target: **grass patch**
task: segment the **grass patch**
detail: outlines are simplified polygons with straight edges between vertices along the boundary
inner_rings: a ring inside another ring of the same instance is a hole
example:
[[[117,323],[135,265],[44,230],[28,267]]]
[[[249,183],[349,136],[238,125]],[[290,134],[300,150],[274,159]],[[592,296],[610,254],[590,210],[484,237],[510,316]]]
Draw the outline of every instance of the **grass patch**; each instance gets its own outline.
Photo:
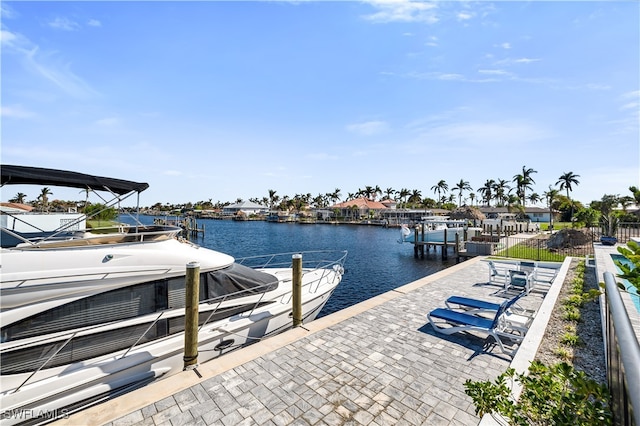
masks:
[[[545,248],[531,247],[529,246],[527,241],[524,241],[513,246],[496,252],[493,256],[506,257],[510,257],[528,260],[539,260],[559,262],[563,262],[567,255],[551,251]]]
[[[91,219],[86,221],[86,225],[87,229],[94,233],[98,234],[119,232],[121,225],[118,221],[108,220]]]

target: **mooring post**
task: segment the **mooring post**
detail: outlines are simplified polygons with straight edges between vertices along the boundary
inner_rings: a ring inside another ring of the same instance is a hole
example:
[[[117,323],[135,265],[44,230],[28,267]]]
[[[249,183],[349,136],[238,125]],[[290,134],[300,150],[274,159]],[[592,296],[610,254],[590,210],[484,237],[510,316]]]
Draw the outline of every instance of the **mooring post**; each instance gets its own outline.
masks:
[[[302,298],[301,294],[302,290],[302,254],[294,254],[292,257],[292,292],[293,314],[293,328],[302,325]]]
[[[448,259],[447,258],[447,252],[448,248],[447,241],[447,230],[445,227],[444,232],[443,245],[441,250],[441,254],[442,260]]]
[[[197,366],[198,350],[198,319],[200,272],[200,264],[197,262],[191,262],[186,265],[186,275],[185,314],[185,333],[184,354],[183,358],[184,364],[184,370],[195,368]]]

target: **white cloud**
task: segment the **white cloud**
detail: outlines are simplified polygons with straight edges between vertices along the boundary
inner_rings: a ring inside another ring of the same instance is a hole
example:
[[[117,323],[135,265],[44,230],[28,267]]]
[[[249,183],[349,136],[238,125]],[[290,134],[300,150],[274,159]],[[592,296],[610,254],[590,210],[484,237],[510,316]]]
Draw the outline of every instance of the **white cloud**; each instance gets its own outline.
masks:
[[[335,155],[331,155],[327,153],[312,153],[306,155],[305,158],[312,160],[324,161],[329,160],[334,161],[332,160],[337,160],[340,158],[339,157]]]
[[[90,19],[87,23],[88,26],[93,27],[100,27],[102,26],[101,22],[95,19]]]
[[[377,23],[400,22],[422,22],[430,24],[438,23],[439,19],[436,13],[437,5],[432,2],[417,2],[406,0],[370,0],[366,2],[379,11],[378,12],[364,16],[365,19]]]
[[[492,69],[494,70],[488,69],[482,69],[477,71],[481,74],[496,75],[510,75],[512,74],[504,70]]]
[[[470,145],[480,147],[488,153],[494,148],[515,147],[546,139],[552,136],[550,131],[535,123],[523,121],[503,121],[501,122],[463,122],[451,123],[424,129],[420,133],[419,140],[424,141],[435,141],[442,146],[458,144],[462,147]]]
[[[368,136],[379,134],[388,130],[389,127],[387,122],[382,121],[368,121],[366,122],[351,124],[347,126],[347,130],[350,132],[361,135]]]
[[[88,83],[71,71],[70,64],[62,64],[59,60],[59,55],[55,52],[44,52],[27,38],[21,34],[11,32],[7,30],[0,31],[1,43],[5,51],[2,53],[10,53],[21,56],[20,64],[25,68],[25,71],[38,75],[73,97],[84,98],[95,96],[98,94]]]
[[[472,18],[473,18],[474,15],[472,13],[466,12],[459,12],[457,15],[457,19],[460,21],[468,20]]]
[[[526,58],[521,58],[513,60],[514,63],[523,63],[527,64],[529,63],[536,62],[540,61],[540,59]]]
[[[26,110],[20,106],[9,106],[3,105],[0,109],[2,117],[19,118],[29,118],[35,116],[35,114],[31,112]]]
[[[95,122],[97,125],[101,126],[110,127],[117,126],[121,124],[121,120],[119,118],[115,117],[105,117],[107,118],[100,119]]]
[[[458,81],[469,83],[490,83],[500,81],[495,78],[491,77],[481,79],[477,79],[469,78],[462,74],[454,73],[434,72],[424,73],[413,72],[402,75],[403,77],[424,80]]]
[[[607,90],[611,89],[611,86],[610,85],[602,84],[590,83],[586,85],[586,88],[593,90]]]
[[[0,2],[0,15],[1,15],[3,19],[13,19],[17,17],[17,14],[14,9],[7,5],[6,2],[2,2],[1,4]]]
[[[428,36],[428,40],[425,44],[428,46],[434,47],[438,46],[438,37],[434,36],[430,36],[429,38]]]
[[[78,23],[67,18],[58,17],[48,23],[49,27],[60,30],[69,31],[76,31],[80,29],[80,25]]]
[[[622,96],[623,99],[633,99],[640,100],[640,90],[635,90],[637,91],[633,91],[625,93]]]
[[[25,44],[25,39],[18,34],[17,33],[13,33],[7,30],[0,30],[0,43],[5,47],[11,49],[19,49],[21,45]]]

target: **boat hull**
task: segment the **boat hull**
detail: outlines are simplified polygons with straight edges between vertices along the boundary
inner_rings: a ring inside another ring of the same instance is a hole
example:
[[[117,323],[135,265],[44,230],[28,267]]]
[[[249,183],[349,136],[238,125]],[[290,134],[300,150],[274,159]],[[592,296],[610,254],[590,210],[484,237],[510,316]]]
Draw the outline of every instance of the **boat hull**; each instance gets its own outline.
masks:
[[[456,242],[456,234],[460,241],[465,241],[465,234],[467,238],[482,230],[479,228],[469,228],[465,229],[461,227],[453,227],[451,228],[443,229],[425,230],[424,232],[420,230],[417,231],[417,241],[427,243],[445,243],[445,230],[446,232],[446,242],[451,243]],[[414,243],[416,240],[416,233],[414,229],[409,233],[403,235],[402,242]]]
[[[26,421],[37,424],[70,414],[89,405],[118,395],[129,390],[183,371],[184,332],[161,340],[139,346],[127,352],[123,351],[98,358],[39,372],[30,379],[28,373],[2,377],[2,393],[0,397],[0,405],[3,409],[2,425],[18,424]],[[213,323],[204,327],[199,331],[198,362],[203,363],[225,355],[234,350],[283,332],[292,328],[290,296],[283,296],[277,304],[258,309],[248,316],[240,315],[221,322]],[[303,322],[313,321],[332,294],[340,280],[328,280],[313,294],[303,294]],[[24,380],[29,380],[28,384],[15,391]]]

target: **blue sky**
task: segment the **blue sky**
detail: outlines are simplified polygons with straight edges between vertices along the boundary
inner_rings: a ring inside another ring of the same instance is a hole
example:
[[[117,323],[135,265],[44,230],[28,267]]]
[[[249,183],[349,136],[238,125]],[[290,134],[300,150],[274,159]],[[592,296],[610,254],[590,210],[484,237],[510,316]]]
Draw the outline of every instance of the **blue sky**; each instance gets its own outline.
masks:
[[[534,191],[542,194],[566,171],[580,176],[571,196],[586,204],[607,194],[629,195],[628,186],[640,184],[640,4],[636,2],[410,2],[401,0],[348,2],[2,2],[1,104],[2,108],[2,163],[64,169],[150,183],[150,188],[142,194],[141,204],[194,202],[199,200],[228,201],[267,196],[270,188],[281,196],[325,194],[339,188],[343,197],[367,186],[421,191],[423,197],[436,197],[431,187],[443,178],[451,188],[462,178],[475,190],[489,179],[512,180],[524,167],[536,169]],[[52,198],[82,199],[74,193],[52,187]],[[2,202],[13,197],[19,190],[12,186],[2,188]],[[38,188],[22,188],[31,201],[40,193]]]

